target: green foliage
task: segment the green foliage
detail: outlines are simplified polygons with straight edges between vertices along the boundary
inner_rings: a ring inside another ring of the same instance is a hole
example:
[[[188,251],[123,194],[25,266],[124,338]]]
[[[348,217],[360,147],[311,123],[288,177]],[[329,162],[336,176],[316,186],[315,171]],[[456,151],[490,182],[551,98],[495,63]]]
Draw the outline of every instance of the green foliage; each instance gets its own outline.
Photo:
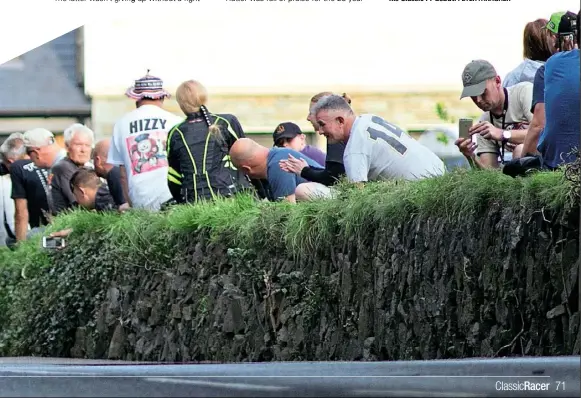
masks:
[[[437,141],[441,142],[442,144],[447,145],[450,141],[447,135],[443,132],[438,132],[436,136]]]
[[[436,103],[436,108],[435,110],[438,117],[438,118],[444,122],[449,123],[455,123],[456,119],[455,118],[450,116],[447,108],[445,104],[441,102],[437,102],[439,103]]]
[[[197,236],[205,236],[213,242],[250,253],[286,252],[290,256],[312,256],[329,249],[338,236],[365,236],[377,226],[396,225],[408,222],[415,217],[436,218],[453,223],[464,219],[471,214],[477,216],[494,204],[531,214],[543,208],[557,209],[577,200],[570,195],[571,185],[562,172],[537,173],[526,178],[513,179],[497,171],[459,170],[440,177],[412,182],[396,181],[371,183],[360,189],[345,183],[339,183],[337,198],[297,204],[258,202],[250,195],[242,195],[234,199],[223,199],[213,203],[177,206],[164,212],[131,211],[121,215],[115,213],[101,214],[79,210],[57,217],[48,232],[70,228],[74,230],[68,239],[68,249],[56,252],[42,250],[39,238],[25,242],[14,251],[0,250],[0,355],[65,355],[72,342],[75,328],[90,321],[93,311],[102,299],[114,275],[124,275],[162,266],[175,270],[182,260],[182,241],[196,242]],[[304,307],[310,318],[322,297],[320,277],[304,275],[305,289],[294,293],[297,297],[310,297]],[[55,350],[54,340],[59,341],[59,349]]]

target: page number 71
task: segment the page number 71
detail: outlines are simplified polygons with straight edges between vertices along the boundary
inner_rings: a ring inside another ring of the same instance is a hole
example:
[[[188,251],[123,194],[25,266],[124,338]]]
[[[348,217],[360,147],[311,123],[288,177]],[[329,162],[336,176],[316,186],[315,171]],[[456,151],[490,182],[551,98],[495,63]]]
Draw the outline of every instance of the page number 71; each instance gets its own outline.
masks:
[[[556,381],[556,391],[565,391],[565,382],[563,381]]]

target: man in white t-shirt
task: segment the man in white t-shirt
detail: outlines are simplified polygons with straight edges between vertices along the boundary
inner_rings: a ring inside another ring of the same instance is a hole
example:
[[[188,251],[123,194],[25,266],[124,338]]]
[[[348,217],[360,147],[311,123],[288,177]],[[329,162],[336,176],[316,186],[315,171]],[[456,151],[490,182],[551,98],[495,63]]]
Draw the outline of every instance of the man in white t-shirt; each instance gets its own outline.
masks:
[[[503,158],[503,152],[513,151],[512,159],[520,157],[523,143],[533,116],[530,110],[533,96],[533,84],[529,82],[522,82],[507,88],[502,87],[501,80],[495,69],[487,60],[474,60],[465,67],[462,77],[464,87],[460,98],[470,97],[477,107],[484,112],[478,121],[470,130],[471,136],[477,138],[459,138],[456,143],[462,153],[469,159],[473,160],[476,165],[481,168],[498,168]]]
[[[343,159],[347,178],[350,182],[361,183],[369,181],[392,179],[412,180],[421,179],[445,174],[445,166],[442,160],[429,149],[418,142],[400,128],[373,114],[365,114],[357,116],[345,99],[337,95],[324,97],[314,106],[313,113],[319,128],[319,133],[335,141],[346,143]],[[300,201],[309,197],[328,196],[331,192],[329,188],[313,182],[299,185],[295,193]]]
[[[117,121],[114,127],[107,162],[111,164],[120,166],[121,178],[126,198],[132,207],[153,210],[158,210],[164,202],[169,201],[172,197],[167,184],[168,163],[166,153],[166,144],[168,131],[175,125],[182,122],[181,118],[167,111],[162,108],[164,99],[171,96],[164,88],[162,79],[148,75],[135,81],[135,85],[127,90],[126,95],[136,101],[137,109],[127,114]]]

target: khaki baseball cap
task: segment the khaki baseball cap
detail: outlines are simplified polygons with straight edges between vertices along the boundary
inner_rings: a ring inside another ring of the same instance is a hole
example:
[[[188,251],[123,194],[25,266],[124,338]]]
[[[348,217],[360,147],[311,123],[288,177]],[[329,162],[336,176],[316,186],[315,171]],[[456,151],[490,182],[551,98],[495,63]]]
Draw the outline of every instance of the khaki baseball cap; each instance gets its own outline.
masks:
[[[497,73],[495,69],[488,61],[482,60],[474,60],[467,65],[466,66],[462,74],[463,90],[460,99],[467,97],[472,97],[481,95],[485,91],[486,85],[486,81],[496,77]]]
[[[29,130],[24,133],[23,139],[25,147],[42,147],[46,146],[51,145],[55,142],[55,138],[53,133],[46,129],[42,128],[34,128],[36,129]]]

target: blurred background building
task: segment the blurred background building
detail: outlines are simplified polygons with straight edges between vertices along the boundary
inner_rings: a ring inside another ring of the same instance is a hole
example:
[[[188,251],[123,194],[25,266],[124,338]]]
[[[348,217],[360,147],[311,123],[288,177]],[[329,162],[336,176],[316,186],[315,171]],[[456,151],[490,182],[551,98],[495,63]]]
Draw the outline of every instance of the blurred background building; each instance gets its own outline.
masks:
[[[247,135],[266,145],[272,145],[272,132],[279,122],[289,121],[297,123],[309,137],[311,143],[325,148],[324,140],[314,134],[306,119],[310,97],[323,90],[350,94],[356,112],[378,114],[406,129],[417,138],[427,131],[420,141],[447,158],[458,153],[453,143],[457,134],[456,121],[462,117],[477,117],[479,111],[469,98],[460,102],[461,72],[466,63],[476,58],[489,59],[502,77],[522,61],[522,35],[525,24],[540,17],[548,17],[556,7],[564,7],[572,0],[555,0],[560,4],[533,3],[527,8],[511,3],[494,4],[471,3],[470,8],[480,17],[455,19],[453,24],[444,23],[429,12],[414,13],[414,26],[422,28],[403,31],[401,25],[386,22],[384,13],[370,13],[366,7],[324,7],[325,19],[350,22],[335,32],[321,32],[319,12],[305,13],[301,7],[289,7],[282,20],[279,13],[264,10],[257,14],[254,7],[240,7],[236,12],[205,16],[175,15],[155,22],[155,30],[145,30],[140,19],[98,20],[66,34],[0,66],[0,141],[11,132],[42,126],[59,134],[71,123],[79,121],[92,127],[98,138],[110,136],[115,122],[136,105],[123,95],[127,88],[150,69],[150,73],[163,79],[172,94],[180,83],[189,79],[197,79],[209,89],[209,111],[216,113],[232,113],[238,117]],[[390,12],[409,12],[409,4],[390,3]],[[167,109],[181,116],[177,103],[172,99],[165,104]]]
[[[8,62],[0,65],[0,142],[13,132],[22,132],[33,127],[44,127],[54,132],[58,140],[62,142],[62,131],[74,122],[90,123],[91,115],[91,102],[84,90],[84,53],[82,35],[84,29],[80,28],[67,33]]]

